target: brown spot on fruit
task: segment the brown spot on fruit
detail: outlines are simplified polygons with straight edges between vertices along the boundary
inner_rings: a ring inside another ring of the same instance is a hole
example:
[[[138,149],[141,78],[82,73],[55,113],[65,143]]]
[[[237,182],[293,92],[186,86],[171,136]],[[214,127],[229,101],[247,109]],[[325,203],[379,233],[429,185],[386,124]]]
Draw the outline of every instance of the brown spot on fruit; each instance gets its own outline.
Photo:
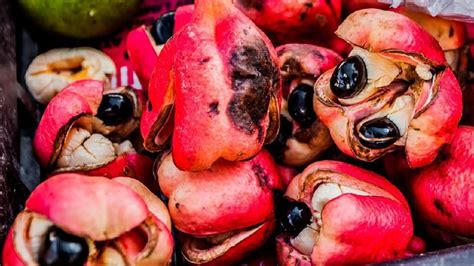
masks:
[[[258,11],[262,11],[263,7],[263,0],[239,0],[240,3],[244,8],[249,9],[253,8],[257,10]]]
[[[199,62],[200,65],[203,65],[207,63],[211,60],[211,57],[207,57],[200,59]]]
[[[218,105],[219,107],[219,102],[211,102],[213,103],[209,104],[209,109],[208,113],[210,117],[212,117],[219,114]]]
[[[445,208],[443,204],[439,199],[435,199],[433,203],[438,211],[440,211],[443,215],[448,216],[452,216]]]
[[[259,183],[259,184],[262,188],[266,188],[269,187],[268,180],[269,179],[268,175],[266,171],[263,167],[258,164],[254,164],[252,167],[252,170],[258,179]]]
[[[454,30],[453,26],[450,26],[449,32],[449,36],[450,38],[454,36]]]
[[[230,73],[234,94],[227,108],[227,114],[233,123],[239,130],[251,135],[258,131],[258,138],[261,143],[264,139],[264,128],[262,128],[262,121],[266,116],[269,108],[270,98],[272,94],[276,95],[279,84],[278,68],[273,62],[268,49],[263,41],[259,40],[255,40],[249,44],[236,48],[232,54],[229,62],[231,71]]]

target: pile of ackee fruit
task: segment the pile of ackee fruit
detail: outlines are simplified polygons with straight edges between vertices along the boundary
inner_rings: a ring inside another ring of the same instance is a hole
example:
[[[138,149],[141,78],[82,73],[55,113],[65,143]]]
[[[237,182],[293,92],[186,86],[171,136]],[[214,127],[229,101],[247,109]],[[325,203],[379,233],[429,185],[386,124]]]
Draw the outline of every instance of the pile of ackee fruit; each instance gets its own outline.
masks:
[[[243,263],[250,265],[326,265],[375,263],[409,257],[436,248],[471,242],[474,238],[474,127],[459,126],[463,113],[463,93],[472,92],[473,85],[468,83],[468,53],[465,24],[398,9],[390,11],[366,7],[387,7],[377,4],[359,4],[355,1],[292,1],[196,0],[194,4],[163,15],[152,25],[145,25],[129,31],[127,41],[128,56],[143,89],[114,86],[111,77],[117,72],[113,60],[94,48],[54,49],[35,58],[25,75],[28,88],[35,99],[46,106],[34,138],[34,152],[47,177],[32,193],[11,227],[3,252],[3,265],[169,265],[174,253],[182,255],[187,264],[226,265]],[[464,105],[472,109],[472,97],[464,95]],[[463,122],[472,124],[472,114],[465,112]]]

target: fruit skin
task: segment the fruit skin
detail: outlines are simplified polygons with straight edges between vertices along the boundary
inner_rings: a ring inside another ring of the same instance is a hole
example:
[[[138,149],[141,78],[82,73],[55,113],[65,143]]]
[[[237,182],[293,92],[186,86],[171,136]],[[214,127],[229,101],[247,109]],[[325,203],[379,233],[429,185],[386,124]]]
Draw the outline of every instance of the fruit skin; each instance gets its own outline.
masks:
[[[280,77],[277,65],[277,56],[270,42],[253,23],[232,5],[230,0],[196,1],[193,23],[188,24],[167,43],[161,52],[150,82],[148,108],[144,111],[141,123],[141,129],[145,148],[155,152],[163,149],[172,137],[171,145],[174,161],[181,170],[196,171],[207,169],[219,158],[231,161],[245,160],[255,155],[262,147],[264,143],[274,139],[278,130],[280,91]]]
[[[472,163],[474,159],[474,127],[470,126],[460,126],[456,132],[453,141],[443,147],[437,159],[430,165],[406,176],[405,180],[408,190],[407,196],[412,204],[413,211],[421,222],[424,228],[432,237],[445,244],[451,245],[455,244],[466,243],[468,239],[474,238],[474,207],[472,204],[472,200],[474,188],[474,167]]]
[[[173,223],[178,230],[190,236],[207,236],[226,233],[236,230],[240,230],[262,224],[261,228],[222,254],[205,263],[216,265],[222,265],[226,263],[237,262],[247,253],[255,250],[266,241],[275,228],[273,190],[281,190],[283,185],[280,179],[278,169],[269,153],[264,150],[251,159],[241,162],[230,162],[221,160],[215,163],[211,169],[198,172],[185,172],[178,169],[174,163],[171,154],[165,154],[161,161],[157,166],[156,173],[161,191],[169,200],[168,205]]]
[[[277,238],[277,249],[280,265],[323,265],[346,264],[364,264],[378,262],[403,257],[406,249],[410,247],[410,242],[413,236],[413,225],[411,218],[410,209],[407,202],[399,190],[384,178],[374,173],[349,164],[335,161],[320,161],[310,165],[300,174],[294,178],[286,192],[286,196],[304,202],[310,206],[315,187],[319,184],[329,182],[348,186],[366,192],[369,196],[363,196],[349,193],[340,195],[326,203],[322,210],[322,225],[317,242],[312,251],[310,258],[300,253],[287,242],[287,236],[283,234]],[[397,239],[396,243],[392,239]]]
[[[138,181],[128,178],[120,178],[116,180],[110,180],[104,177],[92,176],[87,177],[77,174],[60,174],[50,178],[41,184],[32,192],[27,201],[23,213],[28,212],[43,216],[57,226],[71,234],[89,239],[93,241],[117,241],[117,245],[123,245],[124,241],[132,241],[127,243],[133,245],[133,238],[140,237],[136,235],[129,235],[129,231],[144,222],[147,217],[151,217],[158,228],[157,235],[158,241],[152,251],[140,261],[136,261],[137,252],[133,253],[129,245],[121,246],[129,260],[140,263],[152,263],[162,265],[170,262],[173,250],[173,240],[170,231],[171,226],[169,215],[164,204]],[[10,229],[3,251],[3,265],[28,265],[21,257],[13,238],[24,233],[18,231],[16,221]],[[94,265],[93,258],[89,258],[88,264]]]
[[[268,35],[273,42],[279,45],[291,43],[304,43],[320,45],[330,48],[342,54],[348,45],[340,45],[338,38],[333,34],[341,20],[341,9],[344,1],[337,0],[323,1],[318,1],[312,0],[308,1],[286,0],[265,0],[259,1],[238,0],[233,3],[237,7]]]
[[[127,49],[133,69],[136,73],[144,90],[147,91],[150,79],[158,58],[159,53],[164,45],[156,45],[149,31],[149,27],[142,25],[137,28],[129,32],[127,36]],[[187,5],[185,6],[181,6],[176,8],[174,34],[187,24],[191,22],[194,8],[193,5]]]
[[[436,40],[413,21],[399,14],[375,9],[364,9],[351,14],[339,27],[336,34],[356,47],[360,47],[374,53],[378,53],[390,59],[399,60],[410,63],[424,63],[436,68],[445,68],[436,76],[435,83],[437,83],[437,94],[428,105],[422,106],[426,103],[422,99],[415,103],[416,115],[409,123],[405,149],[407,160],[411,168],[417,168],[431,163],[435,158],[440,147],[451,140],[462,113],[462,103],[460,87],[452,71],[448,66],[443,52]],[[352,157],[367,161],[371,161],[393,150],[394,146],[378,151],[367,149],[360,151],[359,144],[353,133],[349,133],[355,122],[380,108],[381,100],[391,96],[383,95],[367,101],[357,107],[341,105],[331,99],[328,93],[330,85],[329,80],[334,70],[330,70],[321,76],[315,86],[314,108],[319,118],[329,129],[334,141],[341,151]]]
[[[342,59],[340,56],[331,50],[318,46],[307,44],[287,44],[275,48],[279,57],[279,66],[282,77],[282,92],[283,98],[287,101],[282,106],[282,113],[290,117],[288,113],[288,95],[301,83],[307,84],[312,86],[319,76],[339,63]],[[312,162],[332,145],[332,141],[327,128],[317,119],[310,126],[304,127],[295,121],[291,121],[292,125],[292,134],[286,141],[285,148],[281,154],[277,155],[282,162],[291,166],[301,166]]]
[[[49,32],[73,38],[84,39],[101,37],[112,33],[117,29],[133,15],[138,8],[141,0],[123,0],[119,1],[115,0],[93,0],[89,1],[73,0],[66,1],[58,0],[45,1],[27,0],[20,0],[19,3],[24,12],[41,28]]]

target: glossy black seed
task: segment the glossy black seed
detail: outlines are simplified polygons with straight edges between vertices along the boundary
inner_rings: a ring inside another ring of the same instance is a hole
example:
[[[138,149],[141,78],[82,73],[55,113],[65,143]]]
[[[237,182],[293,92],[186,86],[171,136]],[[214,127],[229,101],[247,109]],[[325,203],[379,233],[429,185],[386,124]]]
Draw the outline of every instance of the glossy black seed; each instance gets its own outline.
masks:
[[[394,122],[387,118],[383,117],[367,121],[360,127],[360,140],[361,144],[369,148],[374,149],[382,149],[388,147],[397,141],[400,137],[400,133],[398,128]]]
[[[305,227],[311,223],[312,216],[311,211],[305,203],[296,201],[292,199],[287,197],[283,197],[278,203],[276,213],[277,219],[282,231],[287,233],[293,237],[297,236]]]
[[[175,18],[175,12],[170,12],[162,15],[154,22],[151,29],[150,28],[150,32],[154,40],[157,45],[165,44],[171,37],[173,34]]]
[[[105,125],[117,125],[127,121],[133,116],[133,105],[130,99],[122,94],[116,93],[111,93],[103,96],[102,101],[99,107],[97,117],[104,121]]]
[[[313,97],[314,91],[313,87],[307,84],[300,84],[291,92],[288,98],[288,111],[291,117],[299,124],[304,127],[309,127],[316,119],[316,115],[313,108]]]
[[[65,232],[57,227],[52,227],[47,234],[41,250],[40,249],[39,260],[40,265],[57,266],[61,266],[65,265],[76,266],[84,265],[86,263],[89,253],[89,248],[85,239],[69,234]]]
[[[271,143],[267,145],[266,146],[267,150],[271,153],[276,160],[281,161],[286,147],[286,142],[288,138],[292,135],[292,132],[293,126],[291,122],[283,116],[280,116],[280,126],[278,134],[275,140]]]
[[[353,97],[359,93],[363,89],[367,82],[367,73],[365,65],[361,57],[357,56],[351,56],[345,60],[340,63],[336,68],[330,80],[330,87],[333,94],[340,98],[346,99]]]

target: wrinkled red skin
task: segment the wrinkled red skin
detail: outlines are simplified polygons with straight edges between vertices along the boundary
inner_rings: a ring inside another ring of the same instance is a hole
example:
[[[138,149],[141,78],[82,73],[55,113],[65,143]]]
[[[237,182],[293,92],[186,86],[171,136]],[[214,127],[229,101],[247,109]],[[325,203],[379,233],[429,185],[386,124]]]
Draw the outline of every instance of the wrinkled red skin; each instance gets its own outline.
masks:
[[[474,178],[474,127],[468,126],[461,126],[458,129],[452,142],[444,146],[437,159],[434,163],[427,167],[420,169],[419,172],[407,178],[407,184],[409,191],[408,195],[412,203],[413,210],[417,217],[431,236],[447,244],[456,244],[468,242],[463,238],[474,239],[474,208],[473,204]]]
[[[57,159],[55,152],[56,146],[63,141],[59,136],[64,135],[74,121],[81,116],[92,115],[96,115],[104,92],[104,85],[101,81],[87,80],[72,83],[53,99],[48,105],[39,124],[34,138],[33,145],[38,161],[42,167],[51,170],[55,170],[53,166]],[[153,161],[146,156],[135,153],[127,153],[119,156],[114,160],[106,165],[95,169],[77,172],[87,175],[99,175],[111,178],[121,176],[127,176],[139,179],[148,185],[153,185],[152,168]],[[139,102],[144,102],[144,95],[142,91],[135,90]]]
[[[276,54],[270,42],[253,23],[232,5],[230,0],[196,1],[193,22],[188,24],[168,41],[161,52],[150,82],[148,107],[142,115],[141,128],[145,148],[151,151],[161,151],[172,136],[171,148],[174,161],[179,168],[186,171],[197,171],[207,169],[220,158],[231,161],[245,160],[255,155],[262,147],[265,141],[273,140],[278,124],[280,84]],[[245,50],[259,57],[254,60],[246,60]],[[251,79],[247,70],[263,79]],[[257,64],[252,67],[247,64]]]
[[[131,230],[139,225],[149,216],[153,219],[159,230],[158,242],[150,257],[163,259],[162,263],[171,261],[173,246],[173,241],[170,230],[168,213],[151,211],[159,208],[156,203],[147,199],[142,193],[127,185],[127,182],[139,182],[132,180],[119,182],[96,176],[85,177],[78,174],[67,173],[57,175],[48,179],[37,187],[30,195],[26,203],[26,210],[36,214],[42,215],[55,225],[68,232],[77,236],[86,237],[94,241],[115,240],[124,244],[128,242],[128,246],[124,246],[130,259],[134,258],[141,250],[133,250],[132,246],[144,240],[137,235],[131,235]],[[10,229],[3,250],[3,266],[14,266],[27,265],[21,258],[15,248],[14,238],[16,222]],[[160,202],[165,211],[164,205]]]
[[[102,167],[88,171],[80,172],[76,172],[79,174],[83,174],[89,176],[102,176],[110,178],[125,176],[133,178],[138,180],[144,184],[153,191],[156,191],[157,187],[152,173],[153,165],[153,160],[147,156],[136,153],[127,153],[119,156],[112,162]]]
[[[413,21],[399,14],[375,9],[366,9],[355,12],[351,15],[341,24],[336,33],[342,38],[353,45],[387,57],[408,62],[421,62],[437,67],[445,67],[445,69],[437,75],[438,89],[437,93],[428,106],[423,107],[424,102],[420,100],[415,103],[416,114],[409,124],[405,149],[408,164],[412,168],[424,166],[432,162],[443,144],[450,141],[460,119],[462,111],[462,101],[459,84],[451,70],[447,65],[443,52],[436,40]],[[321,76],[315,86],[315,94],[314,107],[319,119],[329,128],[334,141],[341,151],[352,157],[368,161],[374,160],[389,152],[393,151],[396,147],[389,147],[384,150],[376,151],[377,155],[366,159],[364,154],[356,153],[356,149],[360,149],[351,129],[357,121],[379,111],[392,96],[385,94],[352,106],[344,106],[327,98],[326,94],[330,91],[328,83],[333,71],[332,69]],[[413,56],[407,58],[407,54]]]
[[[255,233],[229,250],[221,256],[210,262],[213,265],[222,265],[240,260],[247,253],[257,249],[270,235],[275,227],[274,216],[274,209],[273,190],[277,189],[281,190],[283,186],[279,176],[278,169],[269,153],[265,149],[250,160],[241,162],[229,162],[221,160],[215,163],[211,169],[199,172],[187,172],[181,171],[174,165],[170,154],[165,155],[158,167],[156,175],[162,192],[169,200],[168,205],[173,223],[178,230],[187,234],[195,236],[206,236],[224,233],[249,227],[264,223],[266,224]]]
[[[374,173],[345,163],[334,161],[320,161],[310,165],[299,175],[292,182],[286,192],[286,196],[305,203],[311,206],[311,200],[316,186],[321,183],[328,182],[340,184],[364,191],[370,196],[362,196],[354,194],[344,194],[329,201],[323,208],[321,214],[323,222],[317,243],[313,250],[310,258],[305,256],[292,247],[286,239],[286,235],[280,235],[277,239],[277,249],[280,265],[329,265],[374,263],[404,257],[407,249],[414,250],[411,246],[413,235],[413,225],[408,204],[399,190],[382,177]],[[413,246],[418,247],[416,241]]]
[[[306,44],[287,44],[277,47],[276,51],[279,58],[279,66],[282,77],[282,94],[287,104],[282,108],[282,113],[290,117],[288,111],[290,103],[288,101],[289,94],[299,85],[303,83],[313,86],[317,78],[323,73],[336,66],[342,59],[340,56],[331,50],[322,47]],[[328,130],[317,118],[311,125],[306,127],[302,126],[297,121],[289,120],[292,124],[292,133],[286,141],[283,151],[271,151],[275,153],[281,153],[276,155],[281,162],[290,166],[303,166],[308,164],[316,159],[333,144]]]
[[[238,0],[233,3],[243,12],[277,44],[298,43],[307,43],[321,45],[332,49],[338,52],[342,52],[344,50],[338,50],[332,43],[337,38],[334,33],[341,19],[342,0],[320,1],[272,0],[254,1]]]
[[[133,69],[137,75],[146,93],[152,73],[157,61],[160,48],[163,45],[156,45],[149,31],[149,27],[144,25],[143,25],[129,32],[127,36],[127,50]],[[192,21],[192,5],[178,7],[175,13],[175,24],[174,31],[175,33],[187,24]]]

